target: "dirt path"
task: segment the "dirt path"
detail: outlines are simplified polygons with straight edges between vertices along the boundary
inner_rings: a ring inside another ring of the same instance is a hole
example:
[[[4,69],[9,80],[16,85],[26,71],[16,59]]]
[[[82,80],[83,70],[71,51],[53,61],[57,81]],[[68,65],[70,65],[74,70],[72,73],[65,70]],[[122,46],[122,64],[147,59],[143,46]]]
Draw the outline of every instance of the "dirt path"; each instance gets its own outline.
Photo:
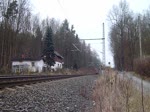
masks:
[[[139,90],[141,90],[141,83],[142,79],[139,78],[135,76],[131,73],[120,73],[120,76],[123,77],[127,77],[132,80],[134,81],[134,83]],[[150,93],[150,82],[143,80],[143,87],[144,91],[147,93],[147,92]]]

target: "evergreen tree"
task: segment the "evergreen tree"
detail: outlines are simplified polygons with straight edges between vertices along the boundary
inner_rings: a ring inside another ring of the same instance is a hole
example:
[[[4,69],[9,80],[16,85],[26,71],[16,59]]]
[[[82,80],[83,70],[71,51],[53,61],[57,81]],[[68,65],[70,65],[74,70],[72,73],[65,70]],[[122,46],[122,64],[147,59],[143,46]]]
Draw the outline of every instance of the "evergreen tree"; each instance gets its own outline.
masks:
[[[54,58],[55,56],[54,51],[54,47],[52,38],[53,34],[52,33],[52,29],[48,26],[47,28],[45,37],[44,42],[43,54],[44,58],[43,58],[45,63],[49,65],[49,66],[53,66],[55,63]]]
[[[41,38],[42,40],[42,32],[40,28],[41,27],[37,27],[35,34],[36,32],[36,38],[34,44],[35,42],[36,49],[35,47],[36,55],[35,53],[36,57],[40,57],[41,55],[42,43]]]
[[[17,7],[18,5],[16,0],[14,1],[11,3],[10,3],[8,8],[7,9],[6,15],[5,13],[4,16],[5,17],[8,19],[11,17],[16,17],[16,15],[18,12]]]

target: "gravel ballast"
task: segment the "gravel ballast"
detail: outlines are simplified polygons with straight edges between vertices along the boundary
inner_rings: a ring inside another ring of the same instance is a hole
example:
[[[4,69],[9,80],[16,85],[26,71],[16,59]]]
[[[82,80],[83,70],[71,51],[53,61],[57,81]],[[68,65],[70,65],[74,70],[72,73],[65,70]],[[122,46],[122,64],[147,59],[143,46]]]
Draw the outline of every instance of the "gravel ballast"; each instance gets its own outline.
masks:
[[[92,93],[95,81],[98,77],[93,75],[89,76],[85,76],[67,79],[38,83],[39,84],[26,85],[22,87],[16,87],[12,89],[7,89],[0,91],[0,112],[91,112],[92,110],[93,104],[92,97]]]

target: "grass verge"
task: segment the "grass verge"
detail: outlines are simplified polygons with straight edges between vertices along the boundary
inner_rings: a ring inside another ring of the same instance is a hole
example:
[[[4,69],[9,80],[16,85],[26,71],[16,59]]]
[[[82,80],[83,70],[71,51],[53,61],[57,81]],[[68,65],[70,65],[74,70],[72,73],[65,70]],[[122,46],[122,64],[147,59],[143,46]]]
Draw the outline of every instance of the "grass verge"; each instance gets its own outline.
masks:
[[[108,70],[104,72],[104,75],[101,75],[97,81],[93,92],[93,99],[95,103],[95,105],[93,108],[93,112],[150,112],[150,90],[148,93],[144,93],[144,94],[141,92],[142,88],[139,90],[137,90],[133,82],[133,80],[127,78],[127,77],[120,77],[116,71],[109,70],[108,72]]]

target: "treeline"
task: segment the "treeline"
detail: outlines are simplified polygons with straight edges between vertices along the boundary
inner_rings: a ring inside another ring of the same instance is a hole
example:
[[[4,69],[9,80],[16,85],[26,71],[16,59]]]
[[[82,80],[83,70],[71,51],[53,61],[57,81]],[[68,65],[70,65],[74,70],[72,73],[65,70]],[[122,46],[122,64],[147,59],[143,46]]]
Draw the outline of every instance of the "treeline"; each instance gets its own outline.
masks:
[[[65,20],[61,23],[57,20],[53,18],[52,19],[46,18],[48,19],[41,20],[38,15],[32,15],[29,1],[25,0],[0,0],[1,5],[0,20],[0,71],[3,72],[10,71],[11,69],[11,60],[14,58],[38,58],[42,56],[43,46],[43,41],[45,37],[45,32],[47,27],[49,26],[52,28],[53,34],[53,41],[55,50],[59,52],[64,58],[64,66],[68,68],[72,68],[75,64],[79,67],[86,67],[90,65],[92,62],[92,66],[97,64],[101,62],[100,61],[96,52],[91,50],[90,45],[88,45],[83,41],[81,41],[76,33],[76,32],[73,25],[72,24],[71,28],[67,20]],[[78,48],[79,50],[76,49]]]
[[[135,59],[139,58],[140,56],[139,37],[139,32],[141,35],[142,51],[143,57],[145,57],[150,56],[150,9],[149,9],[145,11],[141,14],[137,14],[133,13],[133,11],[129,9],[129,6],[127,2],[125,1],[121,1],[118,6],[113,6],[113,7],[108,16],[109,20],[110,20],[111,24],[110,34],[109,35],[111,44],[112,52],[114,56],[114,61],[116,69],[121,70],[133,70],[134,68],[134,61],[136,61]]]

